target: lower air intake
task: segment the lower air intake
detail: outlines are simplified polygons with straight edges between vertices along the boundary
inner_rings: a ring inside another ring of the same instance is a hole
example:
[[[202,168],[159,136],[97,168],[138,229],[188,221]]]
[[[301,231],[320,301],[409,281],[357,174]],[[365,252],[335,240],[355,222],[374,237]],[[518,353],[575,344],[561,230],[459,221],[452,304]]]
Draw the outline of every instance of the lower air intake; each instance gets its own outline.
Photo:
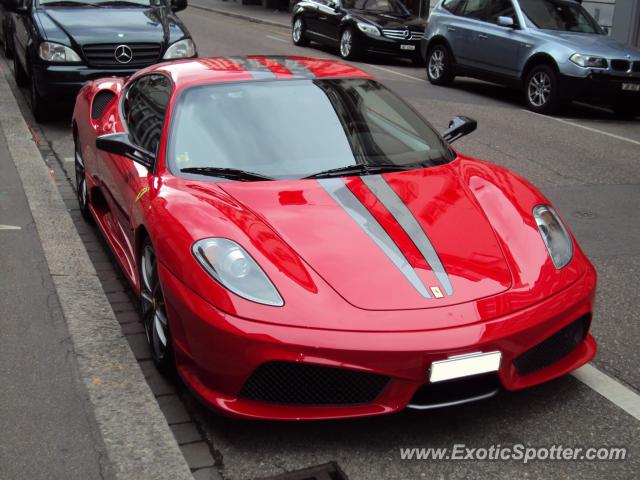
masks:
[[[270,362],[260,366],[254,371],[241,390],[239,396],[246,399],[263,402],[281,404],[311,406],[330,406],[367,404],[373,402],[387,385],[389,378],[385,376],[353,370],[291,362]]]
[[[591,317],[590,315],[585,315],[575,321],[521,355],[514,360],[514,364],[517,370],[520,375],[528,375],[543,369],[560,360],[574,350],[586,337],[589,328]]]

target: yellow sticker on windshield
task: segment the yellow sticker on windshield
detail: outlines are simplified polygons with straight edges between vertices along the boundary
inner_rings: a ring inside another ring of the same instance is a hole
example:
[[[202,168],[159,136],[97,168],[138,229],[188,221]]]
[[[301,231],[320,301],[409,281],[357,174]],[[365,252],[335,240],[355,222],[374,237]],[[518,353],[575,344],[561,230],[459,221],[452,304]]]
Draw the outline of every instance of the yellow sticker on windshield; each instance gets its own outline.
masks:
[[[185,164],[190,163],[190,159],[189,154],[188,152],[182,152],[177,155],[176,160],[178,164]]]

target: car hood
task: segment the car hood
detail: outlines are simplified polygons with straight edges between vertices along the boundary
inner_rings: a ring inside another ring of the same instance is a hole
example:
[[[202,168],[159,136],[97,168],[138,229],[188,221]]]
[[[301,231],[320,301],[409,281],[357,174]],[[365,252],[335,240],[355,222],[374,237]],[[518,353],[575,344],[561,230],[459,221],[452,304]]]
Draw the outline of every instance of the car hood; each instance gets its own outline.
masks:
[[[631,55],[635,59],[640,58],[640,50],[623,44],[605,35],[590,34],[573,32],[563,32],[548,30],[541,30],[543,35],[559,42],[578,53],[592,55],[596,55],[608,58],[620,58],[624,59],[627,55]]]
[[[344,299],[358,308],[372,310],[421,309],[455,304],[495,295],[510,288],[512,277],[500,245],[485,215],[473,196],[448,165],[427,169],[387,174],[379,176],[267,182],[225,182],[218,185],[268,225],[321,277]]]
[[[424,31],[424,20],[414,16],[406,16],[394,14],[367,12],[368,11],[353,10],[352,14],[355,18],[365,20],[382,28],[396,29],[407,28],[414,30]]]
[[[185,36],[185,30],[180,21],[165,8],[92,8],[89,13],[88,9],[78,8],[40,8],[37,13],[38,18],[44,30],[47,40],[66,44],[75,43],[79,45],[122,42],[123,43],[160,43],[169,44]]]

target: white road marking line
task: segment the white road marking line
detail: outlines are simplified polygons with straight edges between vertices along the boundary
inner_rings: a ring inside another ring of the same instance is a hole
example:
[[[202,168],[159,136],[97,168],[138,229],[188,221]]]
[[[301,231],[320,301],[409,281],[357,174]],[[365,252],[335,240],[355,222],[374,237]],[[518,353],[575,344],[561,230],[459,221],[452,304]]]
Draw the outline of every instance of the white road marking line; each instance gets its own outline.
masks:
[[[281,42],[285,43],[289,43],[289,40],[287,39],[281,38],[283,37],[278,37],[270,35],[266,35],[267,38]]]
[[[638,420],[640,420],[640,395],[620,383],[599,370],[591,364],[587,364],[572,373],[573,376],[598,393],[625,411]]]
[[[529,113],[547,119],[554,120],[558,122],[572,126],[603,135],[608,136],[615,139],[628,142],[636,145],[640,145],[640,141],[632,139],[601,130],[583,125],[558,118],[550,116],[544,115],[524,109],[521,110]]]
[[[75,158],[73,157],[65,157],[64,160],[66,162],[74,162],[75,160]]]
[[[365,63],[366,66],[393,74],[413,80],[421,82],[425,82],[426,80],[425,79],[406,74],[390,69],[382,67],[376,65],[368,64]]]
[[[1,225],[0,223],[0,230],[21,230],[21,227],[19,226],[5,225]]]

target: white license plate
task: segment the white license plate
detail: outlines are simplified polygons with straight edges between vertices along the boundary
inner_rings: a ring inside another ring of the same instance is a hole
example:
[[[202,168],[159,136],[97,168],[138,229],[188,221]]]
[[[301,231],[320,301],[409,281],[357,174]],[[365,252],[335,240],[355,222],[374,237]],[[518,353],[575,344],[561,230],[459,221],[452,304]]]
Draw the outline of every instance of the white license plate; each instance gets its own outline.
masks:
[[[501,363],[501,351],[495,351],[493,352],[478,352],[451,357],[445,360],[433,362],[431,366],[429,379],[432,383],[486,373],[498,371]]]
[[[640,83],[623,83],[622,85],[622,89],[623,91],[627,91],[640,92]]]
[[[402,44],[404,45],[400,45],[400,49],[403,50],[414,51],[416,47],[415,45],[410,45]]]

